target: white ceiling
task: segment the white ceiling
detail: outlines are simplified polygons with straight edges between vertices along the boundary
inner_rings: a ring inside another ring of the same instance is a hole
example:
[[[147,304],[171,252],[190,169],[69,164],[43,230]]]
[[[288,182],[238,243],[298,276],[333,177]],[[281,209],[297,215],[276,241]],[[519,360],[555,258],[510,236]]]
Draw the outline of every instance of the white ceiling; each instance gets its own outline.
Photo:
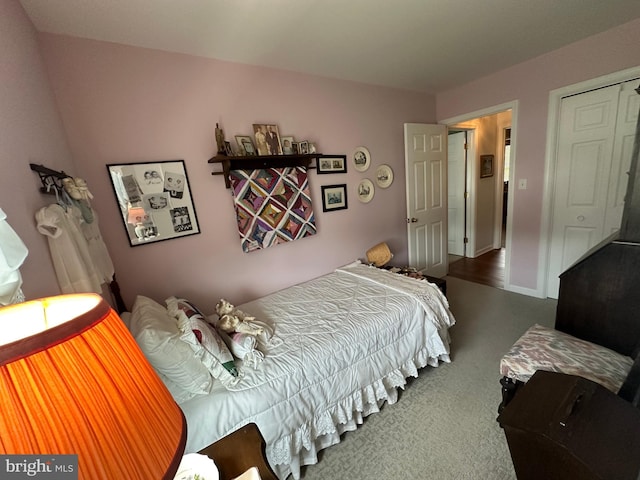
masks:
[[[38,30],[270,67],[373,84],[434,93],[459,85],[553,50],[565,45],[640,17],[640,0],[20,0]]]

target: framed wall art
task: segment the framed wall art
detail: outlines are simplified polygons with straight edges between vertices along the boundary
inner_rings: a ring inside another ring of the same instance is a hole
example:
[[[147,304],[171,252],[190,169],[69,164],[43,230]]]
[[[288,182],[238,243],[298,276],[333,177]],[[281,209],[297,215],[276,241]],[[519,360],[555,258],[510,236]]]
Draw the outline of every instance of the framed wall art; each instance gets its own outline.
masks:
[[[493,169],[494,171],[494,155],[480,155],[480,178],[490,177],[494,175]]]
[[[199,225],[192,197],[184,160],[165,161],[121,164],[111,164],[107,166],[114,192],[120,211],[126,233],[131,246],[137,246],[200,233]]]
[[[360,172],[364,172],[369,168],[371,161],[370,153],[366,147],[360,146],[355,149],[352,155],[352,160],[354,164],[355,169]]]
[[[344,209],[348,209],[347,198],[346,184],[341,184],[339,185],[326,185],[321,187],[323,208],[324,212]]]
[[[345,173],[347,172],[346,155],[335,155],[337,156],[325,157],[318,157],[316,161],[317,173],[320,174]]]

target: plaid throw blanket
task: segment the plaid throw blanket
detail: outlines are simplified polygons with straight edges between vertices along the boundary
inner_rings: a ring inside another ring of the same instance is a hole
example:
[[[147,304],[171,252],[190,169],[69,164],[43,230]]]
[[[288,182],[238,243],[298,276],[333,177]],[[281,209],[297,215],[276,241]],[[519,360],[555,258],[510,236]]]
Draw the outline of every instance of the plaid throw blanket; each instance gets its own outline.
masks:
[[[316,233],[315,221],[309,189],[306,167],[287,167],[256,170],[234,170],[230,172],[230,177],[242,250],[247,252],[306,237]]]

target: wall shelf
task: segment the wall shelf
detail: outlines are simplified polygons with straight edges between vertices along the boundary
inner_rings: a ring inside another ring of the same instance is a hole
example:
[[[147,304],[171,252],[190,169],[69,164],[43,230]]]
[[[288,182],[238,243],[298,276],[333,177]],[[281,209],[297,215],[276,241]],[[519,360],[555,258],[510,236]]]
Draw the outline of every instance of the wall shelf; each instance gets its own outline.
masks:
[[[302,166],[308,169],[317,168],[311,165],[312,160],[320,158],[329,158],[344,157],[344,155],[324,155],[317,152],[312,154],[271,155],[245,156],[233,156],[217,155],[208,160],[208,163],[222,165],[222,171],[214,171],[211,175],[224,175],[226,189],[231,187],[229,176],[231,170],[252,170],[270,168],[274,168],[297,167]]]

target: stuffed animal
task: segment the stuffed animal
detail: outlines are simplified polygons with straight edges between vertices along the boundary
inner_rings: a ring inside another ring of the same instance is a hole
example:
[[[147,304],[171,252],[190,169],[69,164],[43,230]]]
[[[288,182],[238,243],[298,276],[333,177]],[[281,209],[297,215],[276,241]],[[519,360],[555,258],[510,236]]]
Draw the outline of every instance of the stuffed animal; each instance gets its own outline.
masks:
[[[256,336],[263,333],[263,328],[257,325],[250,323],[256,318],[246,314],[224,299],[221,299],[216,306],[216,312],[219,317],[217,327],[228,333],[238,332]]]

